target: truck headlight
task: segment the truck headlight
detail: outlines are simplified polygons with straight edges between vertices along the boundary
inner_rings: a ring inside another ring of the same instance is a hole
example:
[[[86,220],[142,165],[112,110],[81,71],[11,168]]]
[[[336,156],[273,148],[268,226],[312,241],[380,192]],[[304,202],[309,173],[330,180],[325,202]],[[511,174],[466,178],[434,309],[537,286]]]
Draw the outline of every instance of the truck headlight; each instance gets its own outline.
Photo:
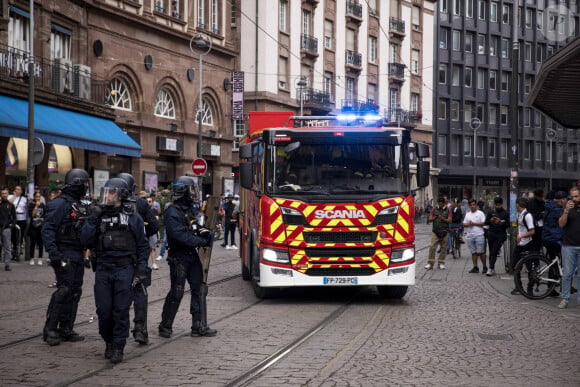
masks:
[[[394,249],[393,249],[391,253],[390,262],[394,263],[407,261],[413,259],[415,254],[414,249],[413,247],[406,247],[408,248]]]
[[[266,261],[278,263],[289,264],[290,262],[289,254],[287,250],[274,249],[268,248],[264,248],[262,251],[262,259]]]
[[[303,215],[297,210],[293,208],[287,207],[280,207],[283,216],[283,220],[285,224],[290,225],[298,225],[307,226],[306,220],[305,219]]]

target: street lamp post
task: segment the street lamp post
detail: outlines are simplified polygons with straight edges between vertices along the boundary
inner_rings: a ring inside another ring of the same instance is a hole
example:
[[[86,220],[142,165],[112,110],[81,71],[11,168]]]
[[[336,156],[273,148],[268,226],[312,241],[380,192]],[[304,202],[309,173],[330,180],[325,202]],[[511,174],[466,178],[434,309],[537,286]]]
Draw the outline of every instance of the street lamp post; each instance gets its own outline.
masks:
[[[477,178],[477,131],[481,124],[481,121],[477,116],[470,121],[470,125],[473,131],[474,135],[473,158],[473,188],[472,195],[473,199],[477,200],[476,194]]]
[[[299,97],[300,105],[300,116],[303,116],[303,87],[308,85],[305,77],[301,75],[297,83],[295,84],[299,87],[300,99]]]
[[[212,48],[212,41],[206,34],[199,33],[191,38],[189,43],[191,51],[195,54],[194,44],[198,50],[197,54],[199,55],[199,96],[197,112],[196,114],[198,122],[198,133],[197,156],[198,158],[202,158],[202,113],[203,109],[202,92],[203,83],[202,82],[202,68],[203,64],[202,60],[203,56],[209,53]]]
[[[550,148],[549,162],[550,164],[549,186],[549,188],[550,192],[552,189],[552,182],[553,160],[553,142],[556,138],[557,136],[557,132],[553,129],[549,128],[546,132],[546,138],[548,139]]]

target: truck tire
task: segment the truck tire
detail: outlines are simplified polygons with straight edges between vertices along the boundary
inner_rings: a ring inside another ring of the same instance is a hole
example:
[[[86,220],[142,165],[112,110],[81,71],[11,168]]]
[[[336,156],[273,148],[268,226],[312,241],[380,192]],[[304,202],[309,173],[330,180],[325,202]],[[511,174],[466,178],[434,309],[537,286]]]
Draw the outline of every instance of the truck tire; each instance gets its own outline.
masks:
[[[408,286],[377,286],[377,290],[378,290],[380,296],[387,299],[401,299],[406,295],[408,288]]]

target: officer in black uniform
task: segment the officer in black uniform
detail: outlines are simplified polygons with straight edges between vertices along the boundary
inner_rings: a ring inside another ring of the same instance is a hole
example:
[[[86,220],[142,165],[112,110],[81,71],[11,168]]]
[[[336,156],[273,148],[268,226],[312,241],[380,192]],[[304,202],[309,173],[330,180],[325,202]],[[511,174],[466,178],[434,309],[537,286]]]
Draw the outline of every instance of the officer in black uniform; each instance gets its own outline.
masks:
[[[105,357],[115,364],[122,361],[124,347],[129,334],[130,322],[129,311],[133,298],[133,284],[146,281],[147,260],[150,253],[148,243],[145,237],[143,220],[136,214],[126,212],[122,204],[128,198],[129,188],[126,182],[120,178],[112,178],[107,181],[101,191],[99,203],[81,230],[81,242],[90,248],[94,249],[96,258],[96,270],[94,290],[97,313],[99,320],[99,333],[106,343]]]
[[[49,345],[54,346],[60,344],[61,340],[74,342],[84,340],[84,337],[76,333],[73,329],[79,302],[81,297],[84,272],[84,265],[83,248],[80,242],[80,230],[88,214],[87,206],[81,203],[80,199],[86,195],[89,181],[89,176],[87,172],[81,169],[73,169],[66,173],[61,195],[47,203],[45,216],[42,228],[42,240],[49,255],[50,263],[55,272],[57,285],[57,289],[52,295],[48,308],[46,321],[43,332],[43,338]]]
[[[164,223],[169,247],[168,260],[170,268],[170,274],[171,288],[165,300],[162,315],[162,320],[159,326],[159,336],[166,338],[171,337],[173,322],[182,299],[186,280],[190,284],[191,294],[190,311],[192,318],[191,336],[216,336],[217,330],[208,328],[200,334],[201,321],[199,299],[200,289],[202,278],[202,267],[197,251],[197,247],[209,246],[211,242],[211,233],[208,229],[202,228],[193,229],[196,219],[192,207],[193,202],[192,193],[193,188],[191,177],[183,176],[176,180],[172,187],[172,194],[173,204],[167,208],[164,214]]]
[[[148,298],[147,289],[151,284],[151,267],[146,267],[146,280],[134,284],[133,291],[134,323],[133,336],[136,342],[140,344],[148,344],[147,314],[148,310]],[[128,173],[121,173],[116,176],[126,181],[129,188],[129,198],[122,202],[125,213],[137,213],[143,220],[153,227],[145,227],[146,237],[149,237],[148,233],[153,231],[158,232],[158,222],[150,210],[144,218],[136,208],[138,199],[135,198],[136,187],[134,181],[134,177]],[[146,210],[149,210],[149,205],[145,199]]]

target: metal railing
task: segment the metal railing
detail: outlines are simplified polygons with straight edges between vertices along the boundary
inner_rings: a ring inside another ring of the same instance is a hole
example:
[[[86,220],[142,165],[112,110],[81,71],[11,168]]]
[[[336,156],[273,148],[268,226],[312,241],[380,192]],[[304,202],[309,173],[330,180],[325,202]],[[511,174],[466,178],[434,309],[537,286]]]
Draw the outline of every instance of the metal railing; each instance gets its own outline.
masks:
[[[389,76],[393,76],[399,78],[404,78],[404,74],[405,66],[404,64],[396,63],[390,62],[392,63],[388,63],[388,74]]]
[[[371,99],[363,100],[348,99],[344,99],[340,102],[342,102],[342,109],[346,110],[359,111],[369,112],[370,111],[378,111],[379,107],[375,100]]]
[[[353,15],[359,18],[362,18],[362,6],[354,1],[350,0],[347,0],[346,10],[346,14],[349,15]]]
[[[393,17],[390,17],[390,22],[389,27],[390,25],[390,30],[393,30],[404,34],[405,32],[405,21],[401,19]]]
[[[362,63],[362,54],[351,50],[346,49],[346,64],[352,66],[361,67]]]
[[[422,115],[416,111],[411,111],[405,110],[401,108],[390,108],[384,110],[384,115],[386,122],[401,123],[413,123],[421,119]]]
[[[105,99],[106,81],[97,78],[88,71],[82,71],[87,70],[86,66],[81,67],[64,60],[52,60],[34,56],[34,65],[35,89],[50,91],[76,98],[104,105]],[[21,83],[28,83],[29,76],[28,65],[30,57],[26,51],[0,44],[0,79]]]
[[[302,99],[303,103],[308,104],[313,104],[318,105],[322,107],[327,107],[333,103],[332,98],[330,94],[321,90],[310,88],[302,88]],[[300,88],[296,88],[298,89],[298,101],[300,101]]]
[[[309,35],[305,34],[301,34],[301,50],[304,50],[309,52],[316,53],[318,52],[318,39]]]

